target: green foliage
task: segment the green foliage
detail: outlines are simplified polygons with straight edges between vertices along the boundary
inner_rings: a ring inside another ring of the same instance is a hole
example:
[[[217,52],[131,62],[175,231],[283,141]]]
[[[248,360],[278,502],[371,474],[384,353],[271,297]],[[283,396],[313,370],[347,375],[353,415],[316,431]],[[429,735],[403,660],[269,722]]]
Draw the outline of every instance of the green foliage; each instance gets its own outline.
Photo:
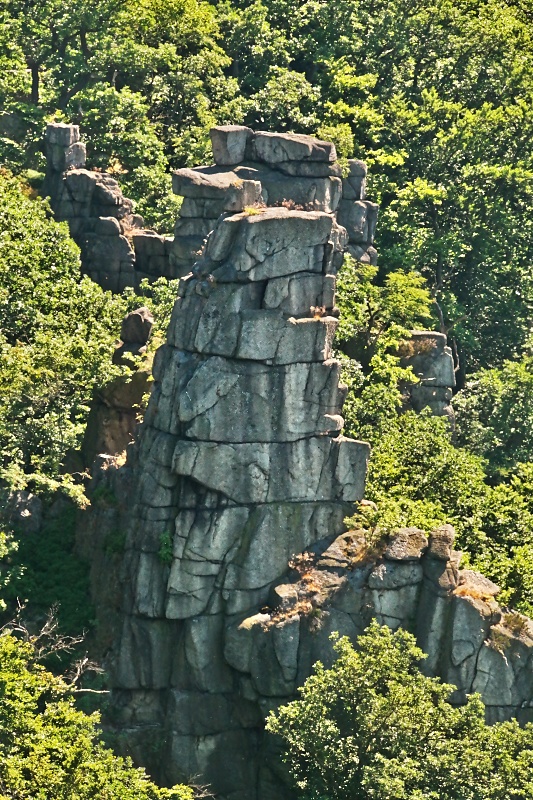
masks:
[[[171,177],[168,171],[168,161],[165,155],[163,144],[158,137],[155,126],[148,117],[148,105],[141,95],[125,87],[120,92],[109,86],[99,86],[79,92],[68,110],[68,120],[81,123],[91,166],[110,172],[116,176],[125,195],[133,198],[136,202],[136,211],[145,217],[145,223],[165,232],[171,232],[179,209],[180,201],[171,191]]]
[[[357,262],[347,255],[338,277],[337,302],[340,312],[340,319],[336,337],[337,346],[348,355],[349,360],[344,359],[343,382],[348,386],[348,396],[343,410],[347,434],[372,442],[379,437],[381,428],[387,421],[396,417],[402,401],[400,384],[414,382],[412,372],[401,367],[397,351],[400,342],[408,336],[411,329],[421,327],[430,322],[431,299],[423,278],[415,273],[396,272],[388,274],[381,286],[377,281],[377,267]]]
[[[431,800],[500,800],[528,796],[533,789],[531,770],[533,763],[533,725],[521,730],[516,721],[490,726],[485,724],[483,706],[478,696],[471,696],[465,706],[455,709],[446,702],[452,687],[420,674],[419,663],[423,655],[411,634],[401,630],[394,632],[374,622],[359,639],[357,653],[346,636],[335,643],[338,659],[328,670],[319,663],[300,691],[301,697],[272,713],[267,722],[267,730],[281,737],[287,765],[299,797],[303,800],[407,800],[427,798]]]
[[[18,571],[13,565],[14,557],[18,549],[18,544],[11,530],[1,527],[0,533],[0,612],[6,610],[5,596],[7,587],[9,587]]]
[[[11,559],[11,579],[2,596],[13,605],[16,598],[22,603],[29,603],[29,611],[34,618],[44,619],[51,608],[57,608],[57,619],[62,631],[70,635],[79,635],[87,631],[92,623],[93,608],[90,600],[89,583],[89,567],[74,552],[77,507],[72,503],[57,498],[54,509],[48,515],[42,528],[36,532],[27,532],[17,535],[18,549]]]
[[[76,709],[68,686],[59,678],[55,677],[35,662],[31,645],[20,642],[12,635],[4,633],[0,636],[0,782],[3,798],[76,798],[87,800],[104,797],[110,800],[156,800],[164,798],[176,800],[193,800],[193,791],[186,786],[176,786],[172,789],[159,789],[148,778],[143,770],[135,769],[130,760],[117,757],[98,740],[98,718],[96,714],[88,716]]]
[[[452,445],[447,420],[424,413],[420,415],[410,411],[390,420],[386,429],[382,428],[380,437],[374,443],[367,479],[366,496],[379,506],[379,524],[389,530],[399,525],[412,525],[428,530],[446,520],[456,525],[460,533],[471,530],[469,526],[475,510],[481,503],[487,491],[482,460],[466,451]]]
[[[171,564],[173,559],[173,538],[169,531],[165,531],[160,534],[159,541],[160,547],[159,545],[158,555],[163,564]]]
[[[494,486],[487,484],[484,460],[464,448],[457,447],[452,443],[447,421],[424,413],[409,412],[389,418],[375,437],[367,477],[365,496],[376,504],[377,508],[365,507],[350,522],[355,526],[366,529],[371,540],[402,526],[416,526],[428,532],[447,521],[455,526],[458,536],[457,544],[465,553],[465,562],[487,575],[501,587],[500,602],[514,607],[525,613],[533,613],[533,493],[533,467],[531,463],[519,465],[506,481]]]
[[[31,484],[36,487],[55,489],[59,483],[76,493],[69,477],[61,477],[61,465],[66,452],[80,441],[93,389],[124,370],[110,365],[113,346],[126,306],[124,299],[104,291],[87,278],[80,279],[78,250],[69,236],[65,225],[50,220],[44,203],[30,199],[13,179],[0,175],[0,466],[0,478],[19,489]]]
[[[482,370],[470,377],[465,387],[453,400],[457,415],[457,440],[464,446],[488,459],[492,473],[501,473],[514,468],[520,462],[533,460],[533,358],[529,354],[518,361],[506,361],[500,369]]]

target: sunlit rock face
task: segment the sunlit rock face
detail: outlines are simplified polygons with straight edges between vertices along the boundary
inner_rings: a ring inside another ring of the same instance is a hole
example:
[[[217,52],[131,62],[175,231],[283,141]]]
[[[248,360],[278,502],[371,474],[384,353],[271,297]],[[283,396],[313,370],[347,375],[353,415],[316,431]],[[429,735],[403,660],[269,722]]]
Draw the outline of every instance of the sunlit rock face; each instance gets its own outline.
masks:
[[[267,712],[294,697],[318,660],[330,665],[334,656],[330,635],[335,630],[355,641],[371,619],[411,630],[429,656],[422,669],[458,686],[452,700],[460,704],[471,691],[481,691],[490,721],[516,715],[525,721],[531,712],[533,635],[529,621],[502,612],[494,598],[499,588],[478,574],[460,568],[460,554],[453,549],[454,531],[447,525],[428,536],[416,529],[403,529],[371,548],[358,531],[346,531],[343,521],[363,496],[369,445],[342,436],[344,390],[332,348],[338,313],[335,303],[336,276],[346,250],[362,260],[374,261],[373,238],[377,208],[364,200],[366,168],[354,160],[342,181],[332,145],[303,136],[257,133],[239,126],[224,126],[211,132],[216,166],[176,172],[174,190],[185,197],[170,257],[184,273],[165,341],[154,360],[152,393],[138,438],[123,467],[108,461],[95,475],[94,486],[117,501],[89,514],[84,541],[105,542],[105,530],[125,533],[118,580],[106,579],[105,558],[94,560],[93,583],[102,596],[119,598],[113,613],[100,601],[101,624],[114,639],[108,664],[112,686],[111,718],[121,747],[165,782],[191,781],[210,786],[220,800],[293,800],[280,761],[263,729]],[[413,405],[431,391],[453,385],[453,362],[441,336],[423,331],[405,357],[423,379]]]

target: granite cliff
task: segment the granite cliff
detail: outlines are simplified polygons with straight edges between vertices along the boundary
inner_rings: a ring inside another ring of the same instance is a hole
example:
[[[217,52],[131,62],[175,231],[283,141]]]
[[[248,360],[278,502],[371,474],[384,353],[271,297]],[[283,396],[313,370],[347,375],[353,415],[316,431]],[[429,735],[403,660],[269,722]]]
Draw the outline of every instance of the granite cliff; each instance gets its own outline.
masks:
[[[387,539],[370,542],[342,522],[363,497],[369,446],[342,436],[344,391],[332,347],[337,320],[334,280],[347,248],[360,258],[373,258],[374,206],[364,202],[364,168],[353,162],[343,190],[333,145],[302,136],[259,133],[228,126],[212,132],[216,167],[177,171],[174,181],[187,209],[207,221],[199,234],[182,225],[174,237],[202,236],[192,270],[182,278],[166,340],[154,361],[154,387],[139,435],[122,467],[110,456],[99,458],[94,473],[92,492],[115,497],[115,503],[95,506],[80,528],[80,544],[93,554],[93,584],[111,647],[108,663],[111,683],[113,722],[123,748],[165,781],[196,779],[225,800],[271,800],[291,797],[270,740],[262,734],[265,714],[294,695],[316,660],[332,661],[331,631],[356,638],[372,618],[412,630],[429,656],[423,668],[457,686],[451,702],[463,703],[466,693],[480,691],[490,722],[514,715],[525,721],[531,717],[533,705],[533,626],[525,617],[500,609],[495,599],[499,588],[479,574],[460,568],[461,554],[453,550],[454,530],[447,525],[427,535],[416,529],[400,529]],[[426,378],[409,402],[447,414],[454,367],[442,336],[434,335],[429,347],[413,347],[404,358]],[[126,544],[114,574],[104,556],[106,536],[122,530]],[[260,166],[234,169],[248,153]]]

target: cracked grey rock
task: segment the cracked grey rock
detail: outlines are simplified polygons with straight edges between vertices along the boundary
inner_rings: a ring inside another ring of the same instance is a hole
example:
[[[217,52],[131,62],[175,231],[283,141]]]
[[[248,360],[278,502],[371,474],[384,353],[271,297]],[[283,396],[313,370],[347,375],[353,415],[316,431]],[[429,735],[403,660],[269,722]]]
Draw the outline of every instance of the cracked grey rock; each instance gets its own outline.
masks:
[[[244,160],[247,146],[254,133],[251,129],[244,126],[233,125],[214,126],[210,130],[214,161],[218,165],[235,165]]]
[[[268,444],[264,443],[237,444],[179,441],[175,448],[172,468],[177,474],[189,476],[203,485],[223,494],[238,503],[247,504],[283,502],[339,501],[354,502],[362,498],[364,490],[364,478],[369,452],[368,444],[344,438],[316,437],[289,443]]]
[[[283,207],[261,211],[256,214],[240,214],[220,219],[209,240],[206,253],[213,261],[226,262],[215,266],[211,273],[219,280],[228,281],[248,280],[253,281],[286,276],[301,272],[324,272],[327,265],[325,249],[332,229],[332,217],[322,212],[289,211]]]
[[[415,561],[419,559],[421,555],[428,548],[428,542],[427,538],[423,532],[416,528],[403,528],[397,530],[390,538],[384,553],[385,559],[396,561]]]
[[[452,525],[446,524],[431,532],[429,536],[429,544],[427,554],[429,558],[435,559],[441,561],[448,562],[451,558],[455,536],[455,530]]]
[[[253,138],[251,145],[252,159],[265,162],[270,165],[275,165],[289,161],[306,161],[330,163],[335,162],[337,157],[335,147],[332,143],[319,140],[310,136],[299,134],[281,134],[258,131]]]
[[[343,423],[339,414],[342,401],[338,388],[340,364],[332,360],[322,363],[271,366],[245,361],[233,361],[218,357],[203,358],[169,348],[161,348],[154,362],[154,377],[157,382],[145,416],[145,423],[171,434],[181,432],[184,437],[206,441],[229,442],[263,442],[290,441],[319,434],[339,431]],[[277,403],[272,403],[273,396],[279,398]]]
[[[423,574],[422,566],[416,562],[394,562],[390,563],[384,562],[373,569],[368,578],[368,586],[372,589],[397,589],[406,586],[411,586],[417,584],[422,580]]]

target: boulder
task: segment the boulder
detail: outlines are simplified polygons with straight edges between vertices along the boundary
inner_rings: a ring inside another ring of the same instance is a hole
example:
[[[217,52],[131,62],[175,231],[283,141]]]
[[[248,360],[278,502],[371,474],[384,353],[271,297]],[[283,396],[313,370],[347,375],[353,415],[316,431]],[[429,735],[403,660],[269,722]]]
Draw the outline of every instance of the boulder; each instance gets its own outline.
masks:
[[[403,528],[397,530],[390,538],[384,553],[385,559],[396,561],[417,561],[428,546],[428,541],[423,531],[416,528]]]
[[[294,161],[307,161],[331,163],[336,161],[336,154],[335,147],[332,143],[319,140],[303,134],[280,134],[258,131],[253,138],[251,145],[252,159],[264,162],[269,165],[276,165],[280,163]]]
[[[214,160],[217,165],[234,165],[238,164],[244,160],[248,143],[253,135],[253,131],[245,126],[229,125],[211,127],[210,132]]]
[[[124,317],[121,328],[120,337],[124,343],[146,344],[150,337],[154,323],[154,319],[149,309],[145,307],[141,307],[129,313]]]

